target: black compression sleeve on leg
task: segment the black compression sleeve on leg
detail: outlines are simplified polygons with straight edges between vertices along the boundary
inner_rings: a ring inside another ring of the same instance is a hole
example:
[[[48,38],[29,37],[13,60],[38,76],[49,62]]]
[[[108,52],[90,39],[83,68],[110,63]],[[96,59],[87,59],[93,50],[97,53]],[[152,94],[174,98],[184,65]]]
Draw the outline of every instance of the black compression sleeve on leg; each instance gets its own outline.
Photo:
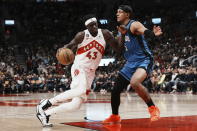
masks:
[[[130,82],[126,79],[120,74],[119,74],[115,82],[115,86],[113,88],[111,92],[111,100],[112,114],[118,115],[119,111],[118,113],[120,102],[120,94],[123,90],[124,89],[127,87]]]
[[[146,103],[148,107],[153,106],[155,106],[152,100],[152,98],[150,101]]]

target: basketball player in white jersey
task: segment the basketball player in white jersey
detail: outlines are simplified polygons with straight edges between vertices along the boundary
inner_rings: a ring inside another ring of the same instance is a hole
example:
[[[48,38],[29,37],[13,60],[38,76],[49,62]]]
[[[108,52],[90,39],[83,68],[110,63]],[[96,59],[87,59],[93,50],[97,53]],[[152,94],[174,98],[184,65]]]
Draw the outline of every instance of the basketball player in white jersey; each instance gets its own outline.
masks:
[[[76,34],[76,35],[72,41],[68,44],[67,44],[62,48],[69,48],[74,51],[77,49],[74,62],[72,66],[71,71],[72,81],[70,86],[71,90],[66,91],[52,98],[48,99],[41,100],[39,104],[37,106],[37,118],[39,119],[43,126],[52,126],[52,124],[48,123],[49,121],[49,117],[53,114],[64,112],[72,111],[80,108],[81,104],[87,99],[87,96],[91,88],[91,85],[95,75],[95,72],[97,68],[104,53],[106,44],[110,44],[114,50],[118,52],[121,51],[122,45],[118,44],[117,40],[115,40],[111,32],[110,32],[106,29],[99,29],[98,26],[97,20],[94,16],[90,15],[87,15],[85,19],[85,25],[87,29]],[[56,104],[59,102],[64,102],[67,100],[71,100],[72,101],[61,104],[58,106],[52,108],[48,108]]]

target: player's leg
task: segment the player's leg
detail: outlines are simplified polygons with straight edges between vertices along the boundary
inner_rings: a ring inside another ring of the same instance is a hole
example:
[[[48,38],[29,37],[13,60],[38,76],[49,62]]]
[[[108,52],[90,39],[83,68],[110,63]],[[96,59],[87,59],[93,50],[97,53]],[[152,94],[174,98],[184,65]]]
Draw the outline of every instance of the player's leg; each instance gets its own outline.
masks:
[[[72,76],[72,82],[70,86],[71,88],[71,90],[66,91],[48,100],[48,99],[42,101],[38,104],[37,109],[37,116],[43,125],[49,122],[46,122],[46,118],[50,115],[48,115],[43,111],[45,111],[50,107],[53,105],[57,104],[59,102],[64,102],[66,100],[70,99],[84,95],[85,95],[86,91],[87,83],[87,79],[85,71],[82,69],[71,68],[73,69],[71,70]],[[56,109],[55,110],[55,111],[50,110],[50,112],[54,112],[56,113],[60,110],[58,109],[62,109],[61,107]],[[74,106],[76,105],[70,104]],[[75,103],[75,102],[76,101],[72,102]]]
[[[40,121],[44,127],[47,126],[52,126],[52,124],[48,123],[49,121],[49,117],[53,114],[59,113],[62,112],[73,111],[79,109],[81,105],[82,104],[84,99],[81,97],[77,97],[73,98],[71,102],[68,102],[60,105],[53,108],[51,108],[43,112],[43,114],[37,113],[37,117]]]
[[[80,108],[82,103],[83,103],[83,98],[81,97],[76,97],[74,98],[73,98],[71,102],[68,102],[60,105],[53,108],[51,108],[45,111],[46,116],[49,116],[53,114],[64,112],[72,111],[76,110]]]
[[[74,86],[78,86],[76,88],[72,88],[71,89],[64,92],[50,99],[49,98],[49,102],[53,105],[54,105],[60,102],[63,102],[70,99],[80,96],[86,93],[86,88],[83,87],[86,87],[86,82],[81,79],[82,80],[81,85],[74,85]],[[74,81],[71,83],[71,88],[72,87],[74,87],[72,86],[74,82]]]
[[[133,75],[130,82],[131,86],[138,94],[145,102],[149,108],[149,111],[151,115],[151,121],[153,121],[158,120],[160,116],[159,117],[160,113],[159,110],[154,104],[147,90],[142,84],[142,82],[146,79],[147,75],[147,73],[145,69],[141,68],[137,68],[137,69]]]
[[[43,110],[47,110],[48,108],[49,107],[58,103],[59,102],[63,102],[69,99],[71,99],[75,97],[80,96],[86,92],[87,83],[86,74],[84,70],[84,69],[78,67],[74,65],[73,65],[71,69],[72,82],[71,83],[70,87],[71,89],[59,94],[60,95],[58,95],[54,97],[49,99],[43,100],[39,103],[40,107],[42,107]]]
[[[111,101],[112,115],[108,118],[103,121],[103,123],[109,123],[120,122],[121,120],[119,114],[120,99],[120,95],[123,90],[124,89],[128,86],[129,82],[128,80],[124,78],[121,74],[119,74],[115,82],[115,86],[113,88],[111,92]]]
[[[87,86],[87,90],[91,90],[91,88],[93,81],[95,77],[95,70],[86,70]]]
[[[119,75],[117,79],[116,79],[114,88],[112,89],[111,96],[111,100],[112,114],[118,115],[119,113],[120,97],[121,92],[125,89],[126,89],[129,83],[130,82],[126,79],[120,74]]]
[[[45,127],[49,127],[47,126],[51,127],[52,125],[53,124],[49,123],[49,117],[51,116],[47,116],[44,112],[45,111],[40,108],[41,103],[42,105],[44,101],[46,102],[48,101],[43,100],[37,105],[36,112],[37,112],[36,115],[37,117],[40,121],[44,128]],[[45,104],[46,106],[46,103]]]
[[[149,94],[148,93],[147,89],[142,85],[142,82],[146,79],[147,75],[146,71],[144,69],[140,68],[139,67],[133,75],[130,82],[131,87],[135,90],[142,99],[147,103],[149,103],[146,105],[150,106],[154,105],[151,99]]]
[[[87,75],[86,71],[82,68],[77,67],[79,66],[73,65],[71,69],[72,82],[71,83],[70,87],[71,89],[64,92],[50,99],[49,100],[52,105],[57,104],[59,102],[64,102],[66,100],[71,99],[75,97],[80,96],[86,93],[86,90],[88,86],[87,79]]]
[[[87,96],[86,92],[87,94],[86,90],[91,88],[91,85],[95,75],[95,71],[83,71],[85,72],[80,72],[78,79],[74,79],[71,84],[71,90],[65,92],[61,94],[54,98],[50,99],[50,101],[55,103],[60,102],[57,100],[61,100],[62,101],[63,99],[66,100],[70,98],[73,98],[71,102],[65,103],[58,106],[54,108],[46,110],[45,113],[47,116],[50,115],[60,112],[73,111],[80,108],[80,107],[84,100],[85,102],[87,97]],[[65,93],[68,92],[67,94]],[[75,96],[74,98],[72,97]],[[62,97],[64,98],[61,98]]]
[[[40,113],[44,112],[41,110],[46,110],[53,105],[57,104],[59,102],[63,102],[69,99],[71,99],[75,97],[80,96],[86,93],[86,88],[84,87],[87,87],[87,83],[85,77],[82,77],[83,75],[80,76],[83,78],[79,80],[81,80],[80,86],[79,83],[78,85],[74,79],[71,84],[71,89],[64,92],[48,100],[48,99],[43,100],[39,103],[38,107],[39,105],[39,109]]]

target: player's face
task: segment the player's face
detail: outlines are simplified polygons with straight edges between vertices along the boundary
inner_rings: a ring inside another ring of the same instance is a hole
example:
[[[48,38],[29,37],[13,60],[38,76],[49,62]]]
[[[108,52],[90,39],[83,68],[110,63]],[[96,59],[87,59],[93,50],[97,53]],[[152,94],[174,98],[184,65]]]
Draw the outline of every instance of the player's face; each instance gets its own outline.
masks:
[[[128,15],[129,14],[120,9],[118,9],[116,14],[117,18],[117,22],[122,23],[124,23],[125,20],[129,19]]]
[[[97,34],[98,32],[98,23],[96,22],[92,22],[86,26],[90,33],[93,34]]]

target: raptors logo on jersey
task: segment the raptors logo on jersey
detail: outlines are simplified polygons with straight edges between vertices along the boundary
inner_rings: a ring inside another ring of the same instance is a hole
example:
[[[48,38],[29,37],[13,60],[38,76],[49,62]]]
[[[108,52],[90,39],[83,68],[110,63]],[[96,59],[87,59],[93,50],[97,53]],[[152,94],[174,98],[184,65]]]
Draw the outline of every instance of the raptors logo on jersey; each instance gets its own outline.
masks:
[[[76,64],[80,65],[84,67],[87,67],[91,69],[95,69],[97,68],[104,53],[105,49],[106,43],[103,36],[101,29],[98,29],[98,33],[96,37],[94,37],[90,34],[88,30],[85,30],[85,33],[84,38],[81,44],[78,45],[78,47],[74,62],[74,64]]]

